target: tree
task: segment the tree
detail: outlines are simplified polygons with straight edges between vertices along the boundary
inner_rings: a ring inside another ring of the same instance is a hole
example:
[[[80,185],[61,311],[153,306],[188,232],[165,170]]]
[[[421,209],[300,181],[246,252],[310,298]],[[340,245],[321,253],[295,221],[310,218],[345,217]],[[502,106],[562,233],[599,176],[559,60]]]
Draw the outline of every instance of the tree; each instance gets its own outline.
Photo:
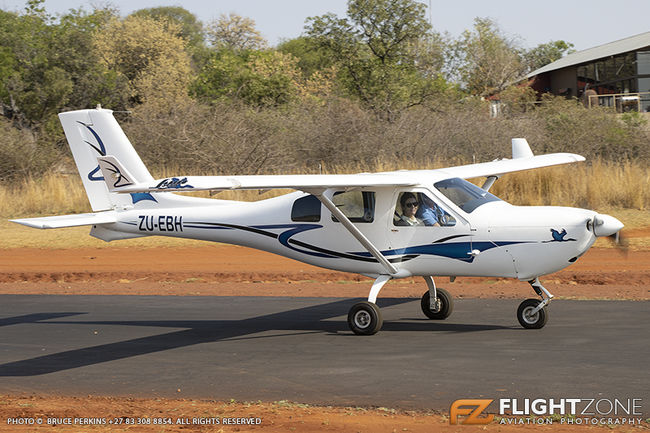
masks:
[[[297,66],[297,59],[290,55],[273,50],[236,52],[228,49],[222,49],[215,52],[197,78],[192,87],[192,94],[199,99],[212,103],[225,99],[240,99],[249,104],[260,107],[279,106],[290,102],[299,96],[302,76]]]
[[[121,85],[110,74],[106,74],[93,48],[92,35],[104,26],[115,12],[109,9],[96,9],[89,13],[82,10],[72,10],[56,19],[46,13],[41,6],[42,1],[30,1],[24,13],[18,14],[0,11],[0,81],[0,96],[3,114],[20,127],[40,128],[49,124],[50,133],[58,127],[56,114],[66,108],[78,108],[87,107],[101,102],[119,109],[124,99]]]
[[[431,77],[435,75],[430,68],[431,64],[423,65],[428,61],[421,48],[431,49],[435,38],[425,17],[425,5],[411,0],[349,0],[346,19],[332,14],[309,18],[306,27],[308,36],[316,41],[320,47],[330,53],[340,68],[339,80],[347,93],[357,98],[380,115],[390,119],[405,108],[423,103],[440,90],[440,81]],[[426,45],[427,40],[433,43]]]
[[[514,40],[505,36],[498,27],[496,23],[488,18],[475,18],[473,31],[465,31],[454,47],[453,69],[467,90],[472,94],[485,97],[501,91],[510,85],[517,79],[522,77],[525,69],[520,56],[520,49]]]
[[[305,77],[311,76],[318,71],[322,71],[331,68],[335,63],[334,59],[335,53],[324,47],[315,39],[307,36],[302,36],[297,38],[281,42],[277,48],[280,52],[291,55],[298,59],[298,66]]]
[[[218,49],[228,49],[237,52],[247,50],[258,50],[263,49],[267,46],[267,42],[261,34],[255,27],[255,21],[250,18],[231,13],[229,15],[221,14],[219,18],[213,21],[208,25],[207,34],[208,38],[214,47]]]
[[[130,14],[139,17],[150,18],[162,23],[173,23],[179,31],[175,34],[185,40],[189,51],[195,64],[199,68],[203,66],[209,55],[205,40],[205,34],[202,22],[192,13],[180,6],[163,6],[157,7],[141,9]]]
[[[131,104],[146,103],[157,104],[161,110],[187,102],[189,84],[193,78],[185,40],[179,36],[180,28],[175,24],[169,22],[165,23],[147,17],[130,16],[123,20],[114,19],[103,31],[95,35],[95,47],[107,69],[126,79],[130,90]]]
[[[203,34],[203,24],[197,19],[195,15],[182,7],[176,6],[159,6],[161,7],[146,8],[135,11],[130,15],[146,18],[150,18],[159,21],[171,23],[176,25],[177,31],[176,35],[187,41],[190,46],[197,46],[202,44],[204,39]]]
[[[573,50],[574,44],[561,40],[557,40],[542,44],[540,44],[536,47],[524,52],[523,57],[524,64],[527,72],[531,72],[560,59],[567,54],[570,54],[576,50]]]
[[[348,4],[347,14],[361,36],[364,43],[379,60],[383,63],[402,60],[410,57],[410,44],[416,42],[427,35],[431,27],[425,18],[425,4],[409,0],[350,0]]]
[[[53,40],[49,17],[45,13],[38,2],[31,2],[22,15],[0,11],[0,67],[2,90],[3,114],[14,121],[19,127],[31,127],[40,122],[59,107],[67,102],[67,98],[72,90],[72,82],[63,71],[61,67],[50,61],[51,53],[48,48],[51,41]]]

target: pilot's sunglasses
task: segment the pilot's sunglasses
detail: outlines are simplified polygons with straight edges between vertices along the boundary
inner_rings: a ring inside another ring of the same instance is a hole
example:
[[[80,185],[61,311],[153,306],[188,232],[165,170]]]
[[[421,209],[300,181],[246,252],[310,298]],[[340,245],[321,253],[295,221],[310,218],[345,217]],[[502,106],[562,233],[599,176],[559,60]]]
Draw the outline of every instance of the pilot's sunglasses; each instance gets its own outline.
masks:
[[[418,203],[416,202],[410,202],[406,203],[406,206],[409,207],[417,207],[418,205]]]

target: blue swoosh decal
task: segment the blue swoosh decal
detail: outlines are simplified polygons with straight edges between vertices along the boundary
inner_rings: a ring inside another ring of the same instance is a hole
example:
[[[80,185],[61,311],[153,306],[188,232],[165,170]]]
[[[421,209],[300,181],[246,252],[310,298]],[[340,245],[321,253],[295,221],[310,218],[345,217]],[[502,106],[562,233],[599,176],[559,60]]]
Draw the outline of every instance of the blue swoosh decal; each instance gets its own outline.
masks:
[[[148,200],[153,201],[157,203],[157,200],[149,193],[130,193],[132,200],[133,204],[135,204],[141,201],[146,201]]]
[[[373,262],[378,262],[369,252],[340,252],[326,249],[300,241],[291,238],[295,235],[307,231],[322,228],[320,224],[286,224],[243,226],[224,223],[189,222],[182,225],[187,228],[212,229],[236,229],[255,233],[276,239],[285,247],[303,254],[326,258],[343,258],[360,261]],[[467,242],[439,243],[411,246],[405,248],[381,251],[383,255],[392,263],[407,261],[422,255],[430,255],[444,257],[471,263],[476,258],[467,254],[474,248],[482,252],[497,247],[522,243],[528,243],[533,241],[506,241],[492,242],[488,241],[476,242]],[[268,231],[275,229],[289,229],[279,234]],[[436,241],[443,242],[448,239],[465,236],[466,235],[458,235]]]
[[[444,257],[472,263],[475,257],[467,254],[474,249],[482,252],[497,247],[520,243],[527,243],[529,242],[513,241],[490,242],[486,241],[480,242],[472,241],[474,242],[460,242],[437,244],[431,244],[411,246],[405,248],[381,251],[383,255],[388,257],[390,256],[411,254],[424,255],[432,255]],[[371,256],[369,252],[355,252],[355,254],[366,257]]]

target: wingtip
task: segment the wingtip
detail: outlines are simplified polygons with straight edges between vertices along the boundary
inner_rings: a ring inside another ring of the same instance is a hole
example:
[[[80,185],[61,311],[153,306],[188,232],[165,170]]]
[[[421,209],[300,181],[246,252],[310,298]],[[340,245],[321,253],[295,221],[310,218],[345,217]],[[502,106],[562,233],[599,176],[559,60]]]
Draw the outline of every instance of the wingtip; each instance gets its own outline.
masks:
[[[514,159],[527,158],[535,156],[534,155],[531,149],[529,144],[525,138],[512,138],[512,158]]]

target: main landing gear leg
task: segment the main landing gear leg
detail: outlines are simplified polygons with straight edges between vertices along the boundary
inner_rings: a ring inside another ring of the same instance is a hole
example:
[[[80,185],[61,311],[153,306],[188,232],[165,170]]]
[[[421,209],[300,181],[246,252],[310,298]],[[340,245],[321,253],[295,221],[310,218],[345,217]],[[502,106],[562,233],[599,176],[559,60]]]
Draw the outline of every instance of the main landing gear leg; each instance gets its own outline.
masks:
[[[424,314],[429,318],[433,320],[443,320],[450,316],[453,310],[453,299],[449,292],[441,288],[437,288],[433,279],[431,276],[423,276],[424,279],[428,287],[428,291],[424,293],[421,299],[421,308]]]
[[[535,279],[528,282],[540,297],[542,301],[535,299],[526,299],[520,304],[517,313],[517,318],[522,327],[529,329],[540,329],[545,325],[548,319],[548,312],[546,307],[550,302],[553,296],[540,282],[538,278]]]
[[[373,284],[367,301],[360,302],[352,306],[348,315],[348,324],[350,328],[355,334],[362,335],[372,335],[378,332],[381,328],[383,321],[380,310],[376,304],[376,300],[379,293],[382,288],[392,277],[389,275],[380,275]]]

